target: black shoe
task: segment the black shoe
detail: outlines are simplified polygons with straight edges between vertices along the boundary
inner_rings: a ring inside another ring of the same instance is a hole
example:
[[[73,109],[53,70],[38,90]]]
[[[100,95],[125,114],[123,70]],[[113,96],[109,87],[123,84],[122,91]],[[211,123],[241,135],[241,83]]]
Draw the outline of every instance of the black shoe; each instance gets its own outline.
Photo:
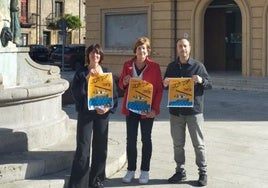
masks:
[[[95,182],[90,186],[93,188],[104,188],[104,186],[102,182],[99,178],[96,178]]]
[[[199,175],[198,184],[200,186],[206,186],[207,184],[207,175],[205,174],[201,174]]]
[[[172,177],[168,179],[168,182],[171,183],[179,183],[181,181],[186,180],[186,173],[184,172],[176,172]]]

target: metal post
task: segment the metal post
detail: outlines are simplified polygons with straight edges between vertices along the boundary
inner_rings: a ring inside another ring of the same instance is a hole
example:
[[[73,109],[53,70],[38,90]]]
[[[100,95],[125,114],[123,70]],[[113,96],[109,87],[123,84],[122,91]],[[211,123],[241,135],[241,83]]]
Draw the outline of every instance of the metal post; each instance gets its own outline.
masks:
[[[62,44],[62,61],[61,66],[62,64],[61,69],[63,72],[64,70],[64,58],[65,44],[65,40],[66,36],[63,32],[62,34],[63,41]]]
[[[38,12],[39,16],[39,44],[43,44],[43,38],[42,23],[42,4],[41,0],[39,0],[39,12],[38,10],[39,14]]]
[[[61,34],[63,39],[62,44],[62,57],[61,70],[64,71],[64,53],[66,40],[67,30],[66,30],[67,28],[66,21],[62,18],[59,23],[60,29],[61,29],[60,34]]]
[[[36,23],[36,44],[39,44],[39,33],[38,28],[39,30],[39,26],[38,22],[39,22],[38,18],[39,12],[39,7],[38,9],[39,5],[39,0],[37,0],[36,3],[37,3],[36,8],[36,15],[35,13],[36,17],[36,21],[35,19]]]
[[[81,20],[81,0],[79,0],[79,20]],[[79,44],[81,44],[81,27],[79,27]]]

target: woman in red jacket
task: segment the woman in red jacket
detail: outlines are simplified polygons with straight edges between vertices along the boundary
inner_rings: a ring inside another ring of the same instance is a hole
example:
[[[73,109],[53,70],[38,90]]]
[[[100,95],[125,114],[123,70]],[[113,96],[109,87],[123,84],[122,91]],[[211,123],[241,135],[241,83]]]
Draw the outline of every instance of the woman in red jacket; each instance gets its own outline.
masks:
[[[134,50],[135,56],[131,59],[124,63],[122,72],[120,76],[119,83],[119,87],[124,90],[125,90],[122,107],[122,114],[126,115],[127,143],[126,147],[128,164],[127,173],[122,180],[125,183],[130,183],[135,176],[137,156],[137,143],[138,127],[140,123],[142,146],[142,158],[141,162],[140,171],[139,183],[144,184],[148,183],[149,177],[150,163],[152,152],[152,147],[151,134],[154,120],[155,116],[160,113],[160,105],[162,97],[163,88],[162,83],[161,71],[159,65],[148,58],[150,50],[150,43],[149,39],[145,37],[141,37],[135,42],[133,52]],[[136,78],[144,80],[152,84],[153,88],[152,102],[150,111],[146,114],[139,114],[134,112],[130,110],[126,107],[127,103],[128,88],[129,82],[131,78]]]

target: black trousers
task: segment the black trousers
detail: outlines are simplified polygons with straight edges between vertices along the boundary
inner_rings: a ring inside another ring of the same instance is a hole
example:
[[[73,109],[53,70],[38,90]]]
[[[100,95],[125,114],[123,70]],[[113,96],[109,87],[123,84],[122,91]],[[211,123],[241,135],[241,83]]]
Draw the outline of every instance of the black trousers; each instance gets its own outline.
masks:
[[[95,182],[96,178],[99,178],[102,182],[105,178],[105,171],[107,155],[108,130],[109,117],[109,113],[102,115],[94,115],[86,113],[78,113],[77,130],[77,135],[76,137],[77,141],[77,145],[75,154],[72,166],[71,175],[69,184],[69,188],[87,188]],[[89,167],[90,159],[91,140],[92,142],[92,152],[91,167]]]
[[[142,158],[141,163],[140,170],[147,171],[151,170],[150,169],[150,163],[152,152],[152,144],[151,135],[154,119],[155,118],[147,118],[143,119],[142,120],[141,115],[131,112],[130,113],[127,117],[126,115],[127,136],[127,144],[126,148],[127,152],[128,167],[127,169],[131,171],[135,171],[136,169],[137,155],[137,144],[138,128],[140,123],[141,136],[142,146]]]

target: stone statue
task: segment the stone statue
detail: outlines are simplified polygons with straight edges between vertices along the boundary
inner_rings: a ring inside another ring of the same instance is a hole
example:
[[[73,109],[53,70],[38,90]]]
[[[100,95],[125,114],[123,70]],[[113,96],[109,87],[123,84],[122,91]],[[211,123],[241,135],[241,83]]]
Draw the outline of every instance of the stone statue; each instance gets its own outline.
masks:
[[[0,34],[1,42],[0,47],[5,47],[7,46],[9,41],[10,41],[14,42],[17,46],[20,45],[21,27],[20,29],[19,15],[18,10],[19,12],[18,4],[18,0],[1,0],[0,3],[0,30],[1,36]]]
[[[10,5],[10,10],[11,24],[10,26],[12,34],[13,34],[13,42],[18,46],[22,43],[20,42],[21,32],[19,16],[19,13],[18,0],[11,0]]]
[[[11,22],[10,17],[10,0],[1,0],[0,3],[0,30],[1,28],[1,31],[4,26],[9,27],[10,27],[10,20]]]
[[[1,35],[1,43],[3,47],[4,47],[8,46],[8,42],[11,41],[12,41],[13,37],[12,38],[12,33],[9,27],[4,26],[2,29],[1,33],[0,37]]]

